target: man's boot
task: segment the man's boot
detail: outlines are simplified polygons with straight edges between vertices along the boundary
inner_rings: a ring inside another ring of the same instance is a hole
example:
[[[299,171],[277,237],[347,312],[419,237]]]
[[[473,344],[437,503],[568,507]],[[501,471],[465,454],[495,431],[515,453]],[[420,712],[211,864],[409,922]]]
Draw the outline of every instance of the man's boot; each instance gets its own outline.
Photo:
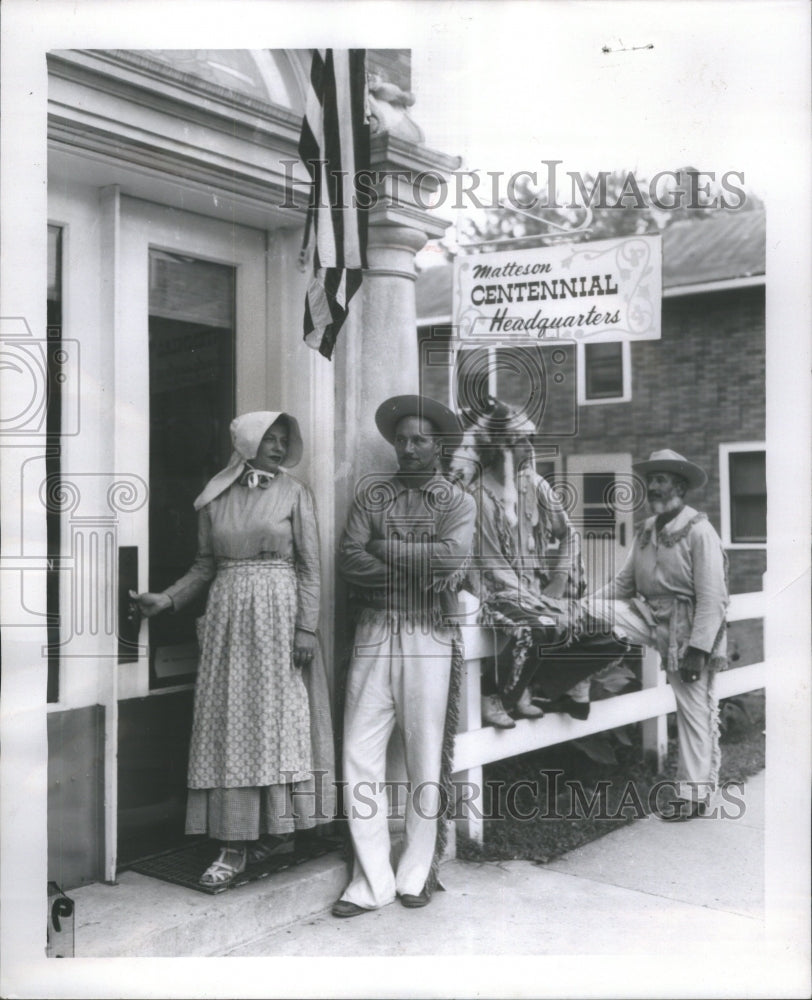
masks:
[[[544,714],[544,710],[532,702],[531,696],[529,688],[525,688],[517,702],[515,708],[515,713],[521,717],[526,718],[541,718]]]
[[[516,723],[506,712],[498,695],[487,695],[482,697],[482,717],[483,723],[497,727],[507,729],[515,727]]]

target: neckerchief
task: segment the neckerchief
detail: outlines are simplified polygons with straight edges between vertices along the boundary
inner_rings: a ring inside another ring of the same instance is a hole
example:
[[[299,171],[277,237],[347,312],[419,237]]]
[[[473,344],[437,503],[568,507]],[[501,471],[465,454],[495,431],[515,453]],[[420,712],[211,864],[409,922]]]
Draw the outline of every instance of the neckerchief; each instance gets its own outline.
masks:
[[[239,481],[241,485],[245,486],[250,489],[258,487],[262,489],[267,489],[271,484],[277,473],[262,470],[247,466]]]

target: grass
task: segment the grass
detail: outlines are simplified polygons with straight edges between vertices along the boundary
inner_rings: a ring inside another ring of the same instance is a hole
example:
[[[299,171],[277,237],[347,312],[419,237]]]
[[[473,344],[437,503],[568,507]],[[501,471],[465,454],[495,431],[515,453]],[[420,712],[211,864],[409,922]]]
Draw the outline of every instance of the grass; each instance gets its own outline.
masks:
[[[649,761],[644,763],[639,725],[627,727],[609,737],[613,745],[612,763],[602,763],[589,757],[572,742],[499,761],[484,768],[485,803],[484,841],[481,845],[460,834],[457,839],[457,858],[475,861],[522,859],[545,863],[649,813],[657,783],[674,775],[676,764],[675,718],[669,715],[669,750],[666,765],[659,774]],[[765,718],[764,691],[757,691],[721,702],[720,720],[722,727],[720,783],[741,781],[765,768]],[[665,790],[659,801],[667,797]]]

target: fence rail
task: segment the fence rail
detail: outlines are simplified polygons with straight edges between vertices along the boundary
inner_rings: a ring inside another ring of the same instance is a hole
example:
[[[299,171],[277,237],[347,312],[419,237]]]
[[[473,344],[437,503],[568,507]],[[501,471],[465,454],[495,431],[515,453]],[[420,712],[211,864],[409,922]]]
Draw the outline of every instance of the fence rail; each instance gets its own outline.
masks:
[[[481,724],[480,676],[482,660],[493,652],[493,641],[489,630],[473,628],[464,630],[468,658],[465,667],[459,729],[455,743],[455,777],[482,789],[482,765],[631,723],[644,722],[643,749],[654,753],[661,765],[667,745],[666,716],[676,709],[672,688],[667,684],[656,652],[647,649],[643,667],[643,689],[592,703],[589,719],[580,721],[558,713],[538,719],[519,719],[514,729],[505,730]],[[718,698],[725,698],[764,687],[766,682],[766,665],[762,662],[719,672],[716,683]],[[763,593],[757,592],[732,596],[728,614],[729,622],[763,618]],[[469,837],[481,841],[484,833],[482,819],[470,810],[460,822]]]

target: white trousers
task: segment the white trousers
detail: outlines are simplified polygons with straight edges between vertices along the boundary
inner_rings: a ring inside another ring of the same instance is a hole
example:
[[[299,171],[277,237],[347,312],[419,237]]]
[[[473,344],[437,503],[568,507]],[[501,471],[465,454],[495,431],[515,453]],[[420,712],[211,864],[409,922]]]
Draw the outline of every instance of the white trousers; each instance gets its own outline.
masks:
[[[676,779],[679,786],[678,795],[689,800],[706,801],[717,787],[721,755],[719,740],[718,699],[715,689],[715,672],[704,667],[697,681],[685,683],[677,670],[667,670],[667,678],[675,695],[678,736],[678,761]],[[599,619],[610,624],[616,636],[635,644],[657,648],[656,631],[630,603],[622,600],[598,600],[589,602],[589,610]]]
[[[353,878],[341,898],[367,908],[376,908],[392,902],[396,894],[419,894],[425,885],[434,855],[441,798],[439,785],[443,734],[446,714],[452,651],[452,629],[436,629],[426,635],[419,625],[394,628],[385,613],[368,616],[357,626],[354,651],[347,682],[344,730],[344,755],[345,805],[354,852]],[[392,871],[388,822],[388,799],[385,786],[387,745],[396,724],[403,737],[407,777],[404,845],[396,871]]]

